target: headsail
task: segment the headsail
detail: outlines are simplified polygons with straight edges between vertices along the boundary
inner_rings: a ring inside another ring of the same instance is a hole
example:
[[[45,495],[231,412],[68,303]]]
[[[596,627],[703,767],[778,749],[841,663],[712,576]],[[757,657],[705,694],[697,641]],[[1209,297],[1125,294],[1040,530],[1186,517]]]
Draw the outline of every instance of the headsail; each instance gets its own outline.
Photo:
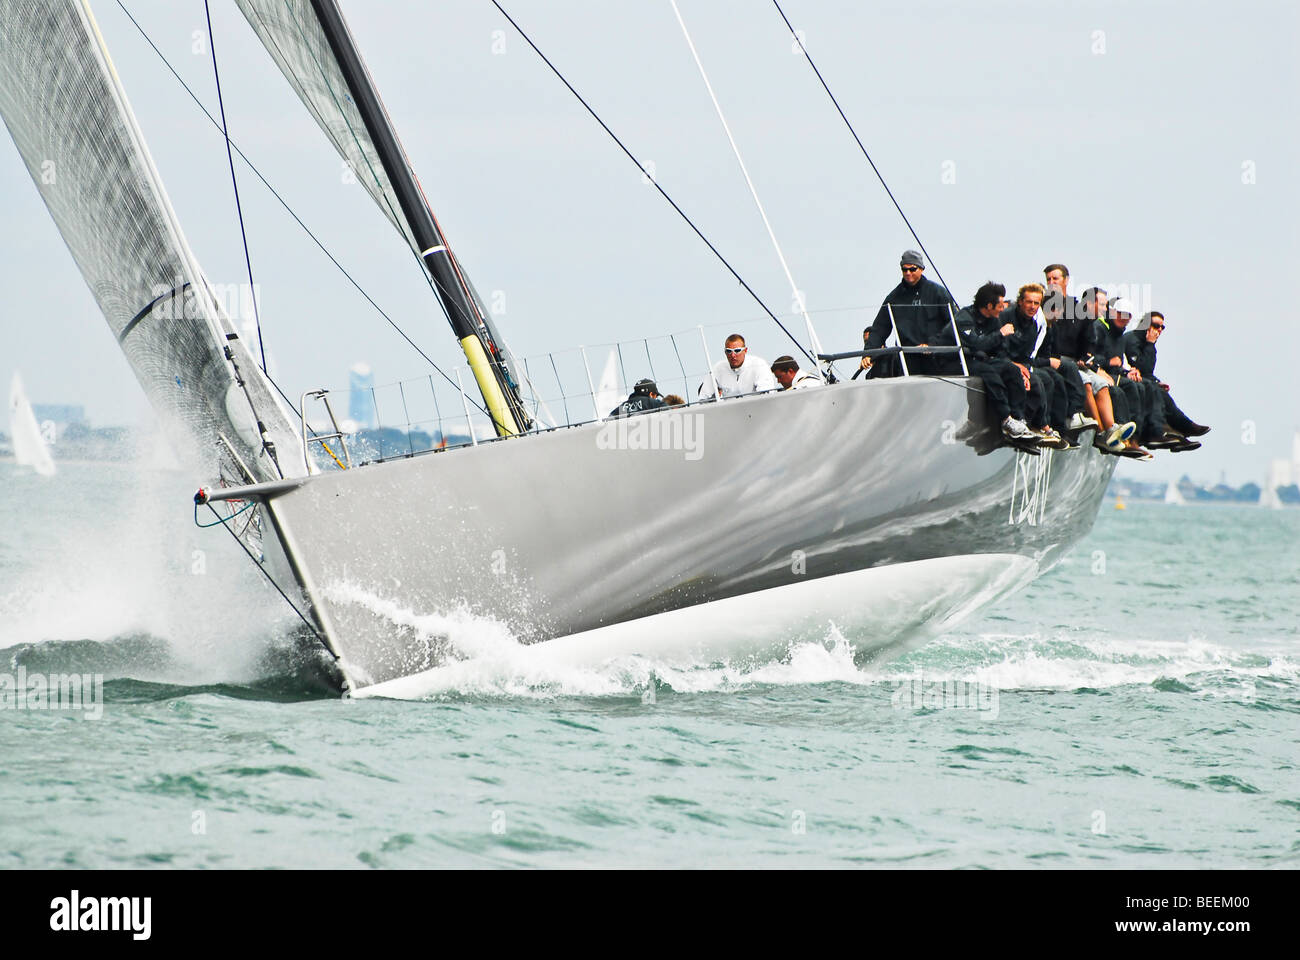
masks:
[[[426,267],[455,334],[464,349],[499,435],[522,432],[529,425],[506,349],[430,209],[335,0],[235,0],[289,82],[349,167]]]
[[[290,419],[222,309],[185,240],[86,0],[0,0],[0,114],[94,297],[177,450],[186,452],[211,474],[237,457],[257,481],[302,474],[307,470]]]

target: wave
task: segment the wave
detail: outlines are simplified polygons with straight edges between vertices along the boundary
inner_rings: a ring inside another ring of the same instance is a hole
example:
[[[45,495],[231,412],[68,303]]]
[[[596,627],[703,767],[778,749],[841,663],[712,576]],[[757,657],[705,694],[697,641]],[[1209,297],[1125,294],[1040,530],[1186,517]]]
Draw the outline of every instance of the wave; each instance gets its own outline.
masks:
[[[865,685],[917,680],[962,681],[1002,690],[1093,690],[1156,685],[1158,689],[1207,690],[1238,697],[1261,681],[1293,686],[1300,680],[1300,662],[1280,652],[1243,651],[1196,636],[1179,641],[1132,638],[1062,629],[1048,634],[983,633],[947,635],[894,659],[871,660],[856,649],[854,639],[830,623],[820,637],[793,637],[783,650],[731,660],[636,655],[604,656],[591,648],[577,654],[571,645],[521,643],[504,624],[466,611],[422,615],[345,587],[348,601],[357,602],[445,651],[446,663],[430,671],[384,684],[379,695],[399,699],[620,697],[718,693],[771,686],[842,684]]]

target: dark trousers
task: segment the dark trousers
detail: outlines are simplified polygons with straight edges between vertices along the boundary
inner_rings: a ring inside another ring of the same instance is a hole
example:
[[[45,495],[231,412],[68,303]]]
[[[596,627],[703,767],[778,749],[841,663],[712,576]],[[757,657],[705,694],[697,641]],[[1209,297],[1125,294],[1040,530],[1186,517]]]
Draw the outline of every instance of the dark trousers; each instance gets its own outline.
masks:
[[[1141,442],[1147,442],[1161,437],[1164,432],[1163,401],[1154,394],[1155,390],[1163,393],[1158,386],[1148,381],[1136,382],[1122,375],[1118,382],[1119,390],[1112,393],[1112,398],[1122,393],[1125,398],[1127,410],[1127,419],[1134,421],[1137,426],[1137,439]]]
[[[1067,418],[1084,410],[1085,404],[1085,386],[1075,362],[1069,358],[1060,358],[1060,367],[1052,371],[1060,376],[1064,387],[1067,400]]]
[[[1059,431],[1063,430],[1070,414],[1074,398],[1065,375],[1049,366],[1033,367],[1033,374],[1041,379],[1049,389],[1049,423]],[[1080,408],[1083,398],[1079,396]],[[1080,379],[1079,387],[1083,387]]]
[[[1053,400],[1053,386],[1050,379],[1046,378],[1037,370],[1031,370],[1030,381],[1031,386],[1028,395],[1026,405],[1027,422],[1029,426],[1037,429],[1051,424]]]
[[[898,377],[902,375],[902,371],[897,355],[886,355],[874,359],[871,367],[864,376],[869,379],[880,379]]]
[[[989,404],[999,424],[1009,416],[1023,421],[1025,414],[1026,393],[1021,373],[1014,364],[1004,361],[988,361],[972,359],[968,361],[969,375],[982,378]]]
[[[1184,413],[1177,405],[1168,391],[1156,384],[1156,388],[1159,392],[1159,397],[1163,411],[1164,422],[1170,429],[1185,433],[1194,426],[1195,422]]]

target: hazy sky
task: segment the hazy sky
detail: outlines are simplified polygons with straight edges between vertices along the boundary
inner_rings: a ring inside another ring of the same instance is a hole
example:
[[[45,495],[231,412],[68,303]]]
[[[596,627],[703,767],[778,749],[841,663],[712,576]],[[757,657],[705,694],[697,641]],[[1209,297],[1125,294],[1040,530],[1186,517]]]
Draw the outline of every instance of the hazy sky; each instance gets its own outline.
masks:
[[[989,277],[1013,286],[1041,278],[1044,263],[1064,260],[1078,281],[1124,286],[1168,317],[1158,370],[1189,414],[1216,427],[1202,452],[1121,467],[1126,476],[1262,482],[1267,460],[1287,454],[1300,423],[1300,326],[1283,306],[1298,250],[1300,139],[1294,122],[1300,16],[1292,3],[1088,2],[875,3],[784,0],[783,5],[960,302]],[[416,3],[344,1],[343,8],[438,218],[481,293],[505,307],[497,322],[520,356],[718,324],[714,332],[762,313],[486,0]],[[768,0],[678,0],[827,349],[850,349],[897,277],[898,254],[914,243]],[[667,0],[502,2],[776,312],[789,314],[792,297]],[[416,264],[367,195],[341,176],[341,164],[232,4],[213,3],[213,13],[230,133],[373,297],[440,363],[457,364],[460,354]],[[6,333],[0,377],[21,369],[33,402],[83,403],[96,426],[147,421],[147,406],[7,135],[1,142],[0,314]],[[429,372],[241,165],[240,185],[273,369],[291,397],[319,385],[343,388],[352,362],[369,361],[380,384]],[[215,284],[246,280],[223,142],[112,1],[98,0],[95,11],[190,243]],[[200,0],[127,0],[127,7],[210,108],[216,101]],[[792,348],[770,321],[750,342],[768,360]]]

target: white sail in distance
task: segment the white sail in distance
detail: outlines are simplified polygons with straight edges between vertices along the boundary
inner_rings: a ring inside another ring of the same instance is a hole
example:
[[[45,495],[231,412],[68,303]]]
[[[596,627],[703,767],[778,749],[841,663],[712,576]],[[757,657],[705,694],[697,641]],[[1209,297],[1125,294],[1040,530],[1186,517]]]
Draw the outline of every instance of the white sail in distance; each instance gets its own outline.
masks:
[[[0,0],[0,113],[78,267],[178,453],[211,476],[224,464],[232,471],[231,449],[257,481],[304,474],[307,470],[290,417],[221,308],[187,244],[86,0]],[[279,468],[262,442],[258,420],[278,453]],[[236,383],[234,363],[245,385]]]
[[[53,476],[57,470],[26,395],[20,375],[15,372],[11,385],[9,401],[11,441],[15,458],[19,465],[32,467],[38,475]]]

